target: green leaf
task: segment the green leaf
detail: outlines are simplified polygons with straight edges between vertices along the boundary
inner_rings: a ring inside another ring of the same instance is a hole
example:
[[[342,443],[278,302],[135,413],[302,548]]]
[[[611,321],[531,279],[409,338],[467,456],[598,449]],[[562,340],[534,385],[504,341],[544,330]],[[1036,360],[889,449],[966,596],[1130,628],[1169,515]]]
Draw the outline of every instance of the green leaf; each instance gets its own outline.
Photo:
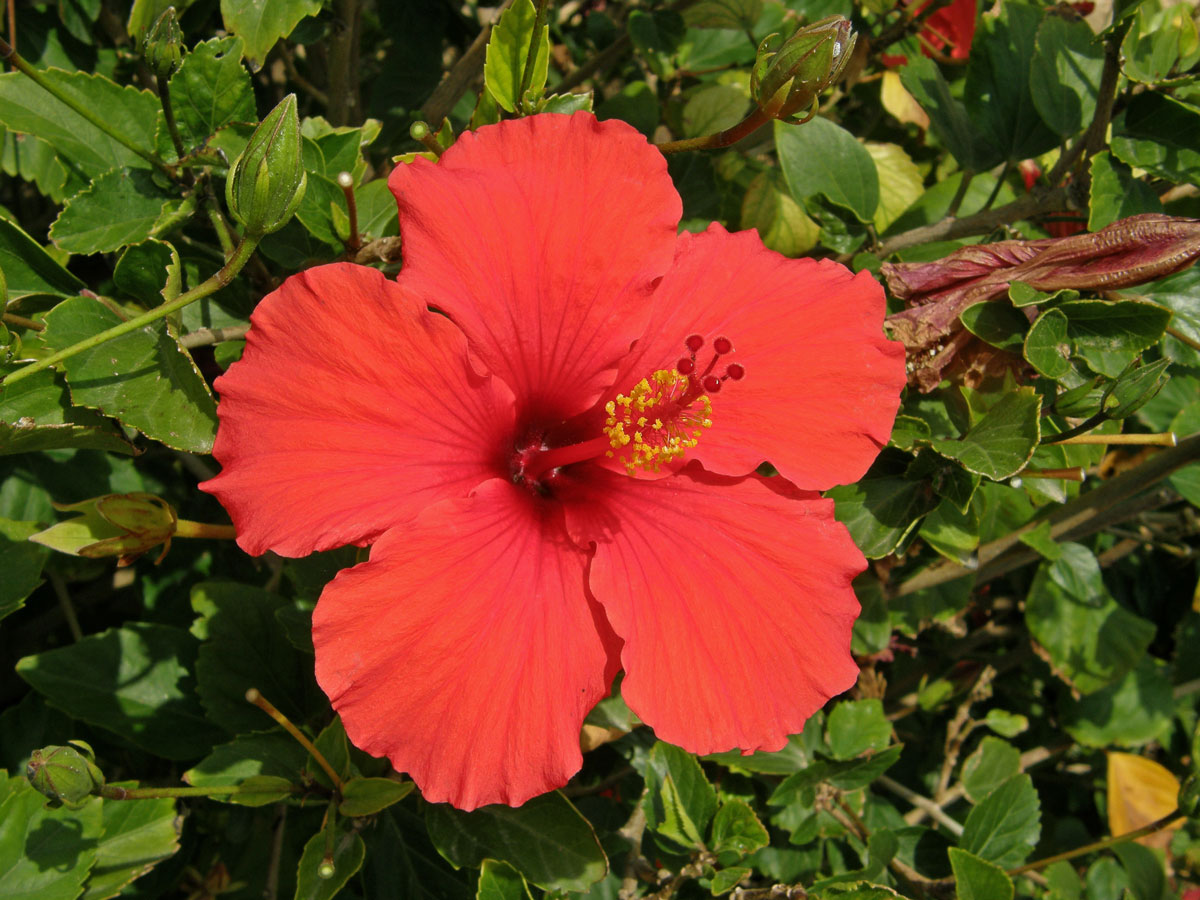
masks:
[[[158,187],[149,171],[142,169],[120,169],[108,172],[93,180],[90,186],[70,199],[50,229],[49,237],[60,249],[73,253],[87,254],[115,251],[124,246],[144,241],[153,234],[157,225],[175,201],[172,194]]]
[[[961,565],[971,565],[975,560],[974,554],[979,545],[979,509],[969,507],[967,512],[962,512],[956,503],[946,498],[924,519],[918,533],[931,547],[943,556]]]
[[[1005,351],[1016,354],[1022,351],[1027,331],[1030,327],[1029,321],[1019,310],[1004,302],[994,300],[974,304],[966,308],[960,315],[960,320],[967,330],[989,344]]]
[[[17,673],[52,704],[73,717],[118,734],[146,751],[171,759],[193,759],[206,753],[219,732],[207,721],[194,695],[191,672],[197,645],[187,632],[169,626],[146,623],[132,623],[84,638],[71,645],[22,658],[17,664]]]
[[[309,754],[294,738],[280,730],[270,732],[240,735],[231,742],[218,746],[198,764],[184,773],[182,777],[186,783],[199,787],[227,786],[241,784],[252,778],[269,777],[298,780]]]
[[[804,747],[804,739],[802,735],[792,735],[783,749],[772,752],[758,752],[744,756],[737,751],[706,755],[704,759],[730,767],[758,773],[787,775],[804,768],[811,762],[811,757]],[[814,727],[821,716],[814,716],[806,726],[806,730],[810,727]]]
[[[1030,725],[1028,717],[999,709],[990,709],[985,717],[984,724],[989,728],[1004,737],[1013,737],[1028,730]]]
[[[270,727],[271,721],[261,710],[244,699],[247,689],[254,687],[290,719],[303,721],[318,691],[312,679],[312,661],[295,649],[278,626],[274,611],[288,604],[287,599],[250,586],[231,582],[207,582],[192,588],[191,607],[203,616],[207,639],[200,648],[196,666],[197,692],[211,720],[235,734]]]
[[[908,154],[898,144],[869,142],[865,146],[875,163],[880,185],[880,198],[873,217],[873,223],[877,232],[882,234],[906,210],[925,193],[924,180],[921,172]]]
[[[696,137],[719,133],[735,125],[742,120],[746,113],[749,101],[745,93],[737,87],[720,84],[709,84],[701,87],[690,95],[682,110],[682,129],[684,137]]]
[[[1104,48],[1089,25],[1082,20],[1050,15],[1037,28],[1036,46],[1032,62],[1031,92],[1034,105],[1044,121],[1056,133],[1064,138],[1074,135],[1093,119],[1104,61]]]
[[[720,854],[730,852],[735,853],[740,857],[754,852],[769,844],[769,836],[765,828],[752,809],[743,800],[731,799],[723,803],[713,819],[711,841],[711,849],[713,853]]]
[[[113,280],[117,288],[135,298],[144,306],[148,308],[158,305],[165,299],[163,292],[167,287],[173,271],[178,273],[181,265],[178,254],[169,242],[152,239],[147,241],[127,247],[118,259],[114,269]]]
[[[830,748],[835,759],[846,760],[855,758],[867,751],[883,750],[891,740],[892,726],[885,716],[881,700],[872,698],[861,700],[845,700],[837,704],[829,715],[827,728]]]
[[[387,778],[373,777],[369,778],[359,777],[345,782],[339,812],[345,816],[366,816],[373,815],[402,799],[410,793],[416,785],[410,781],[401,782]]]
[[[388,189],[386,179],[380,178],[362,185],[355,190],[359,232],[362,236],[374,238],[398,235],[398,218],[395,198]]]
[[[1200,463],[1194,462],[1175,471],[1168,479],[1171,486],[1193,505],[1200,508]],[[1179,435],[1187,435],[1200,433],[1200,401],[1196,401],[1182,408],[1170,423],[1170,430]]]
[[[781,173],[774,168],[757,175],[750,183],[742,200],[741,221],[742,228],[755,228],[766,247],[789,257],[800,256],[815,247],[820,237],[820,226],[809,217],[788,191]]]
[[[960,440],[933,440],[930,445],[936,452],[961,464],[969,471],[996,480],[1008,478],[1020,471],[1029,461],[1040,439],[1039,419],[1042,400],[1032,387],[1024,387],[1005,394]]]
[[[1139,292],[1170,309],[1173,314],[1170,324],[1172,329],[1187,338],[1200,344],[1200,267],[1193,266],[1181,272],[1139,288]],[[1162,347],[1163,354],[1174,361],[1200,369],[1200,350],[1168,334],[1163,338]]]
[[[133,454],[135,449],[115,423],[88,409],[71,406],[65,380],[57,372],[42,370],[11,386],[5,386],[0,395],[0,455],[64,448],[111,450],[115,452]]]
[[[520,872],[507,863],[491,859],[486,859],[482,862],[475,900],[532,900],[526,881]]]
[[[1163,208],[1156,192],[1144,181],[1134,178],[1129,167],[1104,151],[1092,157],[1088,228],[1093,233],[1122,218],[1148,212],[1162,213]]]
[[[1152,174],[1173,182],[1188,182],[1200,179],[1200,109],[1157,92],[1148,91],[1134,96],[1125,110],[1114,119],[1111,147],[1114,156],[1133,167],[1147,170]]]
[[[931,428],[928,422],[916,416],[898,415],[894,422],[889,444],[903,450],[910,451],[914,449],[918,443],[928,443],[932,435]]]
[[[1030,587],[1025,606],[1025,619],[1032,635],[1046,650],[1056,673],[1085,694],[1092,693],[1122,678],[1143,656],[1155,632],[1154,625],[1118,605],[1105,586],[1097,560],[1087,548],[1075,543],[1061,543],[1062,554],[1058,561],[1041,563]]]
[[[634,10],[628,16],[627,31],[635,49],[659,78],[673,78],[675,73],[675,54],[679,49],[686,30],[682,16],[671,10],[658,10],[648,11]]]
[[[512,864],[532,883],[547,890],[585,891],[607,873],[607,859],[590,825],[560,792],[553,792],[533,798],[517,809],[499,805],[481,807],[473,812],[462,812],[444,804],[429,805],[426,815],[429,836],[440,853],[455,866],[477,867],[488,857]]]
[[[1040,804],[1030,776],[1022,774],[1011,777],[985,797],[968,815],[959,843],[962,849],[1006,869],[1018,866],[1025,861],[1040,837]]]
[[[753,874],[753,869],[741,866],[726,867],[715,873],[711,880],[710,889],[713,896],[720,896],[732,891],[744,879]]]
[[[802,798],[803,794],[823,781],[827,781],[835,787],[844,791],[852,791],[867,786],[898,760],[904,746],[900,744],[895,744],[875,754],[846,761],[818,760],[805,769],[786,778],[776,789],[767,802],[775,806],[786,806]]]
[[[1035,76],[1032,68],[1041,10],[1033,5],[1011,2],[1005,4],[1005,16],[981,16],[970,55],[964,91],[964,105],[978,140],[985,140],[1003,158],[1013,162],[1039,155],[1058,145],[1058,136],[1044,124],[1035,107],[1032,91]]]
[[[1171,311],[1157,304],[1139,301],[1125,300],[1112,302],[1099,300],[1079,300],[1060,304],[1058,308],[1068,317],[1068,333],[1077,351],[1095,372],[1115,378],[1137,357],[1161,338],[1171,318]]]
[[[50,144],[64,164],[79,171],[87,178],[94,178],[112,170],[126,167],[148,169],[149,163],[80,116],[22,73],[12,72],[0,76],[0,120],[9,130],[34,135]],[[83,106],[103,113],[105,122],[147,153],[154,151],[156,122],[161,113],[159,101],[151,92],[118,85],[102,75],[49,69],[41,71],[42,77]]]
[[[226,30],[242,38],[245,44],[243,52],[253,70],[257,72],[268,53],[279,39],[289,36],[298,23],[306,16],[315,16],[321,10],[321,0],[273,0],[269,3],[258,0],[221,0],[220,8]]]
[[[37,523],[0,518],[0,569],[5,575],[0,581],[0,620],[22,607],[26,598],[42,583],[42,570],[50,553],[49,549],[29,541],[30,536],[41,529]]]
[[[780,165],[793,197],[800,203],[820,194],[836,205],[848,209],[862,222],[872,222],[879,201],[880,191],[878,171],[870,153],[851,133],[827,119],[818,117],[803,125],[788,125],[781,122],[775,122],[775,139]]]
[[[948,852],[955,880],[955,887],[958,900],[1012,900],[1014,893],[1014,884],[1003,868],[964,850],[952,847]]]
[[[358,774],[350,762],[350,750],[348,738],[340,717],[336,717],[320,732],[313,743],[317,750],[333,770],[344,780]],[[317,762],[315,755],[311,754],[306,763],[306,775],[325,787],[332,789],[333,783],[321,764]]]
[[[172,798],[131,801],[104,801],[102,809],[102,834],[98,845],[95,865],[88,878],[81,900],[106,900],[121,893],[124,887],[150,871],[155,864],[175,854],[179,849],[179,839],[182,822]]]
[[[7,174],[19,177],[34,184],[38,191],[55,203],[60,204],[69,196],[81,190],[87,183],[78,171],[67,167],[50,144],[32,135],[4,132],[0,160],[0,165]]]
[[[532,0],[515,0],[509,8],[503,12],[488,41],[484,70],[485,88],[504,110],[514,113],[524,106],[524,99],[519,95],[531,44],[536,40],[536,49],[532,63],[533,69],[529,80],[528,95],[535,99],[541,97],[546,84],[549,55],[549,25],[544,23],[540,34],[535,35],[536,8]]]
[[[680,845],[700,848],[704,846],[704,835],[716,809],[716,795],[694,756],[673,745],[658,741],[650,752],[645,773],[646,792],[643,804],[646,814],[647,826]]]
[[[36,242],[15,224],[4,218],[0,218],[0,271],[4,273],[9,301],[16,301],[30,296],[49,295],[65,297],[77,294],[86,286],[56,261]]]
[[[931,59],[917,55],[910,58],[908,64],[900,71],[901,83],[929,115],[931,128],[941,144],[945,146],[964,169],[977,172],[990,168],[1003,160],[998,147],[993,147],[981,138],[961,101],[953,96],[948,85],[937,66]]]
[[[685,8],[684,17],[689,27],[723,29],[737,29],[741,30],[753,28],[762,14],[764,4],[763,0],[700,0]]]
[[[1069,360],[1071,349],[1068,333],[1068,320],[1066,315],[1058,309],[1049,309],[1039,315],[1026,333],[1022,351],[1024,358],[1041,374],[1052,379],[1058,379],[1067,374],[1071,368]]]
[[[5,900],[75,900],[97,857],[97,842],[101,835],[101,800],[95,797],[80,810],[48,809],[45,798],[22,778],[9,778],[0,805],[0,882],[3,886]]]
[[[1157,395],[1170,379],[1167,373],[1171,360],[1161,359],[1145,365],[1134,365],[1123,372],[1118,379],[1105,390],[1102,400],[1102,408],[1109,419],[1122,419],[1131,416]]]
[[[242,64],[243,40],[237,36],[200,41],[185,57],[180,67],[169,81],[170,97],[185,150],[193,150],[204,145],[217,130],[233,122],[253,123],[258,120],[250,76]]]
[[[1157,4],[1140,6],[1122,45],[1123,72],[1130,80],[1151,84],[1168,80],[1172,75],[1189,70],[1200,58],[1200,39],[1197,34],[1197,27],[1187,6],[1182,4],[1177,8],[1159,8]]]
[[[1047,900],[1081,900],[1083,892],[1083,884],[1074,866],[1069,861],[1059,861],[1046,867],[1043,871],[1050,889]]]
[[[836,487],[826,493],[828,498],[835,500],[835,517],[846,526],[859,549],[869,558],[879,558],[890,555],[917,525],[922,517],[937,505],[937,499],[926,484],[897,477],[868,477],[854,484]]]
[[[331,825],[316,834],[305,844],[297,869],[297,881],[295,900],[329,900],[340,892],[351,878],[362,867],[365,856],[365,846],[358,834]],[[332,872],[325,874],[327,848],[332,850]]]
[[[1167,879],[1163,864],[1152,850],[1135,842],[1128,842],[1115,845],[1112,849],[1126,871],[1133,900],[1160,900],[1167,895]]]
[[[1010,778],[1020,773],[1020,753],[1018,749],[1007,742],[991,736],[985,736],[978,747],[964,762],[961,775],[961,783],[966,796],[973,802],[977,803]]]
[[[200,453],[210,453],[216,427],[216,406],[213,396],[189,355],[181,349],[165,322],[159,321],[75,355],[63,363],[73,403],[100,411],[174,449]],[[55,349],[64,349],[123,321],[103,303],[86,296],[63,301],[46,315],[47,328],[42,337]]]
[[[1092,693],[1079,700],[1064,699],[1060,706],[1062,727],[1079,743],[1093,747],[1103,747],[1115,744],[1126,746],[1140,746],[1159,738],[1170,728],[1174,708],[1171,685],[1164,666],[1145,656],[1122,680]]]

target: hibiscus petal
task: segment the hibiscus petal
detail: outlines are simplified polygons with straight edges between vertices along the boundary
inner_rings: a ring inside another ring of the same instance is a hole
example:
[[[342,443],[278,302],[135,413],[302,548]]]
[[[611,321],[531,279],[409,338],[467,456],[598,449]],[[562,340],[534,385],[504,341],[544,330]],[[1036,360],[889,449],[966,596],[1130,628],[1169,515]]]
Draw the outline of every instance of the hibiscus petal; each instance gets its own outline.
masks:
[[[696,357],[701,369],[712,359],[711,340],[719,335],[731,339],[735,352],[719,361],[713,373],[720,375],[729,361],[742,364],[746,374],[741,381],[727,381],[713,398],[712,425],[688,454],[711,471],[740,475],[752,471],[766,459],[801,489],[820,490],[859,479],[888,440],[905,379],[904,347],[883,337],[884,294],[868,273],[855,275],[830,260],[788,259],[765,248],[755,232],[729,233],[716,224],[701,235],[680,235],[675,263],[656,290],[653,315],[645,336],[623,364],[616,388],[624,390],[653,370],[673,367],[686,354],[684,338],[697,333],[709,341]]]
[[[536,409],[547,421],[562,419],[589,407],[612,377],[615,365],[644,327],[652,284],[670,266],[681,205],[662,157],[635,129],[619,121],[599,122],[587,112],[571,116],[541,115],[502,123],[462,135],[436,164],[423,159],[395,168],[388,182],[398,201],[405,260],[400,283],[452,317],[463,328],[488,370],[511,385],[524,411]]]
[[[500,473],[503,435],[512,433],[513,399],[503,383],[477,375],[468,362],[465,336],[447,318],[433,314],[374,269],[347,263],[316,267],[291,278],[261,302],[253,313],[243,358],[218,379],[220,426],[213,451],[224,471],[200,486],[220,499],[237,528],[239,546],[254,555],[270,549],[289,557],[351,543],[368,543],[386,529],[413,516],[432,501],[464,496],[478,484]]]
[[[315,610],[313,626],[317,679],[340,714],[352,743],[371,754],[387,756],[398,770],[409,772],[430,802],[449,802],[465,810],[492,803],[516,804],[562,785],[581,767],[580,731],[585,714],[606,694],[616,671],[616,639],[585,589],[585,555],[567,539],[560,511],[499,478],[483,484],[470,499],[445,501],[426,510],[409,525],[385,533],[372,550],[370,561],[339,574],[326,588]]]
[[[636,480],[594,467],[567,503],[568,530],[578,541],[596,541],[588,582],[617,634],[624,639],[622,695],[630,707],[662,739],[696,753],[778,750],[827,699],[853,686],[858,670],[849,653],[852,626],[860,608],[849,583],[866,564],[843,526],[833,519],[833,502],[799,491],[780,478],[716,476],[693,463],[679,474],[656,480]]]

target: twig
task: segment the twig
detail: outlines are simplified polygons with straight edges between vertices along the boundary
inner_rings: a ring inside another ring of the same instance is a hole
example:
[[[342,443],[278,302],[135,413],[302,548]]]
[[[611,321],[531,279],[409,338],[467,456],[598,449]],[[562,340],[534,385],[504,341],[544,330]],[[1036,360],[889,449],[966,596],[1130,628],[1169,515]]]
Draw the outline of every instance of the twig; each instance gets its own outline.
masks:
[[[47,570],[46,572],[58,600],[59,605],[73,638],[77,642],[84,638],[68,589],[62,576],[51,570]]]
[[[196,347],[209,345],[226,341],[243,339],[251,326],[247,325],[236,325],[216,328],[206,328],[187,333],[179,339],[180,346],[190,349]]]
[[[661,143],[654,145],[664,154],[669,154],[693,150],[717,149],[729,146],[747,137],[769,121],[769,117],[759,109],[755,109],[749,116],[730,128],[716,134]]]
[[[963,826],[943,811],[942,806],[885,775],[881,775],[876,780],[877,784],[905,800],[936,821],[958,838],[963,832]],[[949,792],[946,798],[943,802],[949,802]],[[910,817],[906,816],[906,822]]]
[[[1058,440],[1046,443],[1055,443],[1061,445],[1143,445],[1174,447],[1178,444],[1176,435],[1172,432],[1150,434],[1140,433],[1106,434],[1081,434],[1064,438],[1059,434]]]
[[[626,823],[619,830],[617,834],[629,844],[629,851],[618,896],[622,900],[630,900],[637,895],[640,870],[650,867],[648,861],[643,857],[641,848],[643,835],[647,824],[643,806],[639,800]]]
[[[332,125],[339,126],[358,123],[360,118],[359,81],[358,83],[361,6],[360,0],[335,0],[328,54],[328,96],[326,106],[327,117]]]
[[[245,692],[245,699],[262,710],[286,730],[296,741],[302,745],[325,772],[339,793],[343,791],[344,784],[340,776],[325,757],[306,735],[256,689],[252,687]]]
[[[1068,860],[1090,853],[1102,850],[1143,837],[1165,828],[1177,820],[1185,817],[1183,811],[1177,810],[1143,827],[1121,835],[1105,839],[1068,851],[1034,861],[1008,871],[1009,876],[1014,876],[1043,868],[1056,862]]]
[[[476,38],[438,85],[421,109],[421,118],[427,121],[440,123],[450,112],[463,94],[482,74],[487,45],[493,25],[490,23],[483,26]],[[511,4],[512,0],[504,0],[495,11],[497,19]]]
[[[44,324],[38,322],[16,314],[6,312],[2,314],[2,319],[4,323],[14,325],[36,331],[43,331],[45,327]]]
[[[264,900],[276,900],[278,892],[278,885],[281,859],[288,807],[284,804],[278,804],[278,817],[272,839],[271,849],[264,891]]]

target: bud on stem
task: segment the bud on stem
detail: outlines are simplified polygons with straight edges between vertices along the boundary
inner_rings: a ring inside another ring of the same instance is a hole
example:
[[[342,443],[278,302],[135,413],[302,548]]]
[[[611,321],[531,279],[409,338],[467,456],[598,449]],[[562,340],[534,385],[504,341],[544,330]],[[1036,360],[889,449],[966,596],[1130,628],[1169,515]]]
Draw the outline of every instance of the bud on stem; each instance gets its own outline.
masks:
[[[85,805],[91,795],[102,788],[105,782],[104,776],[94,762],[94,753],[89,745],[82,741],[70,741],[71,746],[50,746],[33,751],[27,766],[27,776],[32,786],[52,801],[51,805],[62,805],[72,809],[78,809]]]
[[[807,121],[816,113],[818,95],[841,77],[851,56],[856,40],[849,23],[843,16],[832,16],[811,25],[801,28],[775,49],[779,38],[777,34],[769,36],[760,43],[751,75],[751,92],[756,103],[766,116],[795,124]],[[805,112],[805,116],[796,119],[795,114]]]
[[[244,150],[229,170],[226,185],[227,204],[233,217],[245,227],[247,234],[258,237],[278,230],[292,217],[304,196],[306,185],[306,176],[301,159],[301,139],[295,94],[290,94],[260,123]]]

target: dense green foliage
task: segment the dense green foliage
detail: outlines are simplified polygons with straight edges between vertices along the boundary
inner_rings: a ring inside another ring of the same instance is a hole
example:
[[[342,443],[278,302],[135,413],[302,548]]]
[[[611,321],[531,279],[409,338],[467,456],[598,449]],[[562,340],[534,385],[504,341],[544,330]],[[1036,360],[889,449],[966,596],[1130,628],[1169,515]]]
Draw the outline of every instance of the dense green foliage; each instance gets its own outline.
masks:
[[[0,894],[9,898],[466,898],[692,896],[1106,900],[1190,897],[1200,882],[1200,827],[1193,783],[1171,828],[1142,843],[1089,844],[1175,813],[1177,784],[1200,770],[1200,589],[1200,267],[1200,49],[1194,4],[1002,2],[977,14],[973,39],[934,18],[960,2],[904,5],[886,0],[515,1],[503,7],[447,0],[182,0],[173,21],[160,0],[64,0],[14,5],[5,34],[20,55],[0,78],[0,302],[0,694]],[[911,380],[891,441],[864,480],[829,492],[870,567],[854,584],[863,608],[852,645],[863,675],[778,753],[697,758],[655,739],[616,696],[600,704],[585,727],[585,768],[562,792],[469,813],[428,803],[386,764],[354,749],[313,677],[310,611],[327,580],[357,559],[354,547],[295,560],[247,557],[229,540],[222,508],[195,485],[214,472],[215,376],[237,359],[253,305],[290,273],[338,258],[399,270],[396,207],[385,180],[397,155],[439,152],[464,130],[514,115],[581,109],[629,122],[668,152],[687,228],[755,229],[779,253],[837,258],[888,283],[892,334],[908,346]],[[797,27],[835,14],[849,17],[859,37],[813,120],[797,125],[834,62],[802,85],[804,103],[759,128],[771,55]],[[245,698],[251,688],[308,736],[317,756]],[[972,276],[939,262],[962,247],[977,247]],[[1129,752],[1165,768],[1130,765]],[[999,244],[1056,237],[1062,244]]]

